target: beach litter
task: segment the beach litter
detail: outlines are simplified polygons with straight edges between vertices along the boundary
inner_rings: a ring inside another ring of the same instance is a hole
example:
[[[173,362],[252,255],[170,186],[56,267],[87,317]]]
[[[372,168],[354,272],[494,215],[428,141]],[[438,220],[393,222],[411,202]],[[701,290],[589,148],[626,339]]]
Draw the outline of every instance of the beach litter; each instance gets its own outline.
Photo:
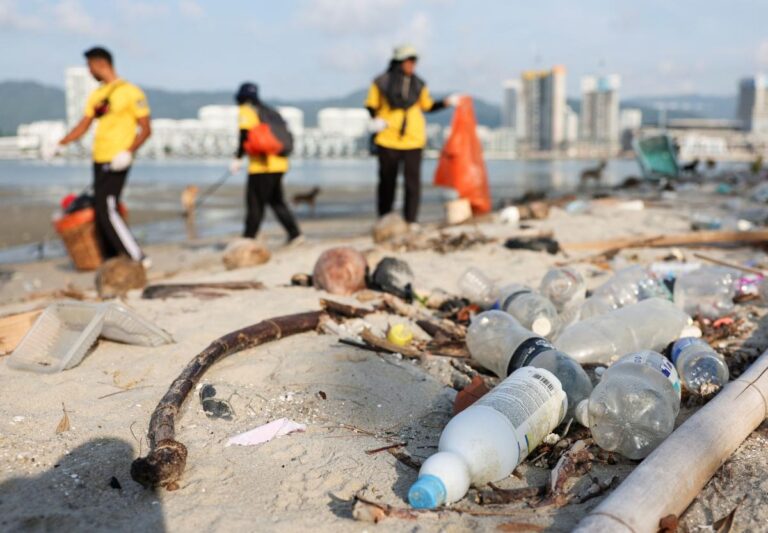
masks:
[[[222,260],[227,270],[231,270],[261,265],[269,261],[271,257],[271,253],[265,245],[258,240],[246,238],[240,238],[229,243],[223,253]]]
[[[253,446],[262,444],[283,436],[296,432],[305,432],[307,425],[295,422],[286,418],[281,418],[230,438],[225,445],[228,447],[233,445],[246,446]]]
[[[372,230],[373,241],[378,244],[394,240],[408,234],[409,230],[408,225],[401,215],[395,212],[391,212],[378,219]]]
[[[366,288],[366,278],[368,274],[368,265],[363,255],[358,251],[348,247],[339,247],[329,249],[323,252],[315,263],[312,276],[314,287],[336,295],[349,295]]]
[[[141,263],[125,257],[118,257],[109,259],[99,266],[95,278],[95,285],[100,298],[106,299],[124,296],[129,291],[135,289],[141,289],[146,285],[147,281],[145,268]]]

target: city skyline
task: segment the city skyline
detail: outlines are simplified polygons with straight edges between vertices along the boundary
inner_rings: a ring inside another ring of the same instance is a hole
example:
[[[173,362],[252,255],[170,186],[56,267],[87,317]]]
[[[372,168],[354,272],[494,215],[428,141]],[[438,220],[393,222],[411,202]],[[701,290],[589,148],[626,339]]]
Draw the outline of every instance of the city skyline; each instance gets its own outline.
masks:
[[[107,4],[88,0],[0,0],[0,46],[18,51],[0,58],[3,79],[32,79],[61,87],[60,71],[78,62],[84,49],[98,42],[114,49],[118,68],[130,80],[148,86],[177,90],[224,90],[249,77],[261,83],[265,96],[285,98],[319,98],[350,92],[365,86],[384,67],[393,44],[410,40],[423,52],[419,70],[435,92],[459,90],[499,103],[499,84],[526,71],[563,63],[568,68],[567,97],[580,97],[579,81],[582,76],[615,73],[622,77],[622,93],[628,97],[692,93],[719,95],[737,93],[737,80],[768,70],[768,39],[764,38],[758,22],[768,14],[768,7],[742,0],[722,5],[716,2],[646,2],[643,9],[594,0],[577,4],[545,0],[534,6],[487,0],[479,6],[448,0],[308,0],[256,5],[239,0],[220,5],[210,2],[189,0],[162,2],[120,1]]]

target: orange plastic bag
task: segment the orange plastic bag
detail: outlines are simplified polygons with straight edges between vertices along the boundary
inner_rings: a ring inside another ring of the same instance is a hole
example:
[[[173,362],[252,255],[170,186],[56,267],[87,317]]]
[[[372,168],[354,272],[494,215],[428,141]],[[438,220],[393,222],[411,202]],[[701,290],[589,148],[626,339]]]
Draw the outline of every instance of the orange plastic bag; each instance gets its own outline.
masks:
[[[482,147],[476,131],[476,120],[471,97],[462,97],[455,109],[451,127],[451,133],[442,150],[434,178],[434,185],[439,186],[450,187],[456,190],[460,197],[469,199],[474,214],[481,214],[490,212],[492,208],[487,173],[482,154]]]

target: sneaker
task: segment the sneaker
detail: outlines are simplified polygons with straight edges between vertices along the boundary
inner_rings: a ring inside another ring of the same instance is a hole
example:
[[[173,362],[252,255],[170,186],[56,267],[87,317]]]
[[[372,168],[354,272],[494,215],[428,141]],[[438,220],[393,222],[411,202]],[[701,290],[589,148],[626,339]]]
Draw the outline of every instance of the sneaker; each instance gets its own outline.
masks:
[[[288,239],[285,244],[286,249],[287,248],[293,248],[301,245],[305,243],[306,239],[304,235],[300,234],[292,239]]]

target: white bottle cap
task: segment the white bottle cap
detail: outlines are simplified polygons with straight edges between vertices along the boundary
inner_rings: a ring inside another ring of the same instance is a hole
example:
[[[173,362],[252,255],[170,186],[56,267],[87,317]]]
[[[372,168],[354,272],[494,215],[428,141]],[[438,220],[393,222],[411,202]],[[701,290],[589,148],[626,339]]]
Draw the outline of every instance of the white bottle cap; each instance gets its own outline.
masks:
[[[544,317],[537,317],[533,322],[531,326],[531,330],[538,335],[545,336],[549,335],[552,330],[552,323],[548,318]]]

